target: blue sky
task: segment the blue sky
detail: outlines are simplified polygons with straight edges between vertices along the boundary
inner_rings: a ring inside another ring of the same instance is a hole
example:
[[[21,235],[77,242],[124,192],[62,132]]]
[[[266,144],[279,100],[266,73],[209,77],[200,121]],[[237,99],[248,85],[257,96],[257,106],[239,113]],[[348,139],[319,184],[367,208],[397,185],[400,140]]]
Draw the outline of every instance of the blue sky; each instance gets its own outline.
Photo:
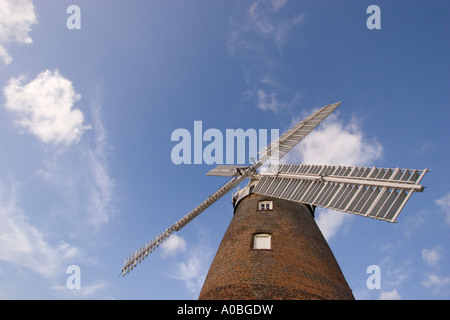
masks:
[[[215,164],[174,164],[170,155],[177,142],[171,141],[171,134],[180,127],[194,134],[194,121],[201,121],[204,129],[280,129],[280,134],[319,107],[342,100],[340,108],[285,158],[286,162],[430,169],[422,182],[426,191],[414,194],[395,224],[319,209],[315,217],[357,299],[450,299],[449,238],[450,223],[449,148],[445,137],[449,136],[449,40],[449,1],[295,1],[291,0],[221,1],[122,1],[0,0],[0,146],[3,151],[0,160],[0,299],[196,299],[214,254],[232,217],[231,194],[225,196],[149,256],[138,268],[124,278],[119,276],[124,258],[189,212],[225,182],[226,178],[204,176]],[[368,30],[366,9],[373,4],[380,6],[381,29]],[[381,289],[367,288],[367,268],[372,265],[380,266]],[[66,23],[71,14],[65,11],[71,4],[80,7],[80,29],[69,29]],[[81,287],[72,289],[67,285],[69,265],[79,266]]]

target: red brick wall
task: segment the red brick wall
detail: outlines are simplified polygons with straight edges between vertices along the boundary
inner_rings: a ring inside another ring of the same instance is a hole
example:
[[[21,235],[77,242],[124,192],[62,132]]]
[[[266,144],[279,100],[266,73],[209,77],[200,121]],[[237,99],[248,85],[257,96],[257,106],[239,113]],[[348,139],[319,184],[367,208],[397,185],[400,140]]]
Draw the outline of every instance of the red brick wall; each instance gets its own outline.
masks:
[[[204,283],[199,299],[355,299],[328,245],[316,224],[312,215],[305,205],[255,194],[251,194],[240,202],[235,210],[235,214],[222,240]],[[272,250],[252,250],[253,236],[257,233],[271,233]],[[257,211],[257,203],[262,200],[273,200],[273,211]]]

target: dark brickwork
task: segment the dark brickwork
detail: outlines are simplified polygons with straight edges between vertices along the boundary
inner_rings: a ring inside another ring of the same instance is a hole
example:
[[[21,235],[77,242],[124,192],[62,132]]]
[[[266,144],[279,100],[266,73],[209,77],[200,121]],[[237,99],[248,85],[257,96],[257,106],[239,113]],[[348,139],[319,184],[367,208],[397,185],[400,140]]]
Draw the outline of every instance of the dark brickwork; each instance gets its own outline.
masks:
[[[234,216],[224,236],[213,261],[198,299],[251,299],[255,300],[272,299],[355,299],[325,239],[317,226],[311,213],[306,206],[289,201],[263,196],[256,194],[251,194],[242,200],[236,208]],[[258,233],[266,233],[271,234],[271,250],[252,250],[253,240],[253,235]],[[273,200],[273,210],[265,211],[257,211],[257,203],[262,200]]]

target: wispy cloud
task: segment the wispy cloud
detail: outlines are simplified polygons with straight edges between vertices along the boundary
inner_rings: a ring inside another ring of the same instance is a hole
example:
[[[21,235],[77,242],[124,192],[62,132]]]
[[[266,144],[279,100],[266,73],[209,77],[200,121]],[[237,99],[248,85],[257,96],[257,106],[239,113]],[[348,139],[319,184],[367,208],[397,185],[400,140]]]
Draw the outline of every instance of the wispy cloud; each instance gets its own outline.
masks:
[[[427,274],[421,284],[423,286],[426,288],[431,289],[433,294],[436,295],[448,295],[450,292],[450,277],[439,276],[435,274]]]
[[[436,200],[435,201],[435,202],[443,211],[445,215],[445,223],[448,225],[450,225],[450,193],[448,193],[448,194]]]
[[[193,298],[197,298],[199,294],[209,268],[212,254],[212,250],[203,231],[200,231],[200,237],[197,243],[191,244],[186,242],[181,238],[174,238],[173,242],[166,247],[165,250],[170,250],[174,253],[173,249],[177,251],[177,253],[182,253],[182,259],[175,263],[175,270],[168,276],[171,278],[183,281],[185,284],[188,291],[192,294]],[[172,257],[177,258],[173,254]]]
[[[239,15],[234,16],[230,19],[227,46],[229,52],[232,57],[245,62],[243,69],[244,75],[247,83],[254,87],[246,92],[246,96],[254,98],[259,109],[276,113],[285,107],[289,107],[298,97],[298,92],[290,93],[295,98],[280,98],[279,91],[288,92],[283,84],[277,81],[274,70],[281,64],[282,60],[281,54],[290,37],[289,36],[292,30],[304,22],[304,14],[291,15],[287,17],[280,12],[285,11],[286,0],[258,0],[245,8],[243,12],[239,11]]]
[[[37,175],[58,189],[60,193],[60,200],[64,204],[54,205],[53,210],[58,215],[64,215],[78,226],[82,225],[89,230],[96,231],[108,222],[115,212],[113,202],[115,198],[114,192],[116,184],[109,171],[109,164],[111,149],[105,128],[102,121],[102,96],[100,88],[94,88],[89,100],[83,103],[90,107],[92,125],[90,135],[86,135],[82,142],[78,141],[76,148],[69,148],[65,145],[58,145],[46,153],[45,167],[37,171]],[[77,140],[82,140],[80,135]]]
[[[379,298],[381,300],[398,300],[403,298],[401,293],[406,283],[410,282],[414,275],[413,268],[414,270],[414,260],[410,258],[405,258],[399,261],[394,256],[389,255],[383,256],[382,260],[378,264],[381,270],[381,287],[382,291]]]
[[[0,46],[0,59],[3,60],[4,64],[6,64],[7,65],[11,63],[13,59],[12,58],[9,54],[6,48],[1,45]]]
[[[423,249],[422,252],[422,257],[425,263],[432,267],[436,267],[442,259],[442,250],[441,246],[433,249]]]
[[[0,223],[0,260],[8,262],[16,266],[26,268],[48,279],[55,279],[63,268],[64,264],[68,259],[79,258],[82,252],[76,247],[62,241],[57,245],[51,245],[45,238],[44,234],[31,224],[27,216],[23,211],[18,202],[18,184],[14,182],[9,190],[2,184],[0,184],[0,219],[3,223]]]
[[[440,269],[440,267],[445,265],[444,260],[444,250],[442,246],[438,246],[432,249],[422,249],[422,259],[429,267],[433,268],[433,272],[425,274],[424,279],[421,283],[422,286],[426,288],[431,290],[432,294],[437,295],[447,296],[450,292],[450,277],[445,276],[436,274],[436,271]]]
[[[84,114],[78,109],[73,109],[74,103],[81,99],[81,95],[77,94],[74,89],[71,81],[61,75],[58,70],[53,71],[47,70],[42,72],[33,80],[25,84],[25,77],[12,78],[3,90],[6,102],[5,107],[8,111],[13,112],[16,117],[16,123],[20,126],[46,143],[54,143],[58,144],[62,143],[67,145],[79,143],[78,142],[85,131],[91,127],[84,124]]]
[[[32,0],[0,0],[0,58],[6,66],[14,60],[5,47],[11,43],[24,44],[29,44],[33,42],[29,35],[32,25],[37,23],[37,19]]]
[[[106,131],[101,118],[102,106],[103,102],[101,93],[97,87],[91,104],[92,116],[95,136],[93,146],[89,146],[84,154],[87,159],[87,163],[91,174],[91,178],[89,183],[90,193],[90,202],[89,209],[90,215],[89,222],[98,227],[109,221],[109,218],[113,215],[115,211],[112,205],[114,194],[115,183],[109,172],[108,168],[110,151],[111,148],[108,141]]]
[[[231,54],[242,57],[242,55],[246,57],[249,53],[264,50],[262,45],[267,44],[275,47],[279,52],[287,42],[291,30],[295,27],[301,25],[304,21],[304,14],[298,14],[288,18],[280,18],[280,10],[284,7],[287,2],[286,0],[257,0],[250,5],[244,12],[243,18],[238,19],[231,19],[230,23],[231,29],[227,45]]]
[[[16,266],[26,268],[46,278],[54,285],[62,277],[68,264],[95,263],[94,259],[88,257],[88,253],[92,248],[87,249],[83,247],[89,237],[94,237],[99,229],[107,223],[114,213],[115,183],[109,172],[109,162],[111,147],[108,142],[107,133],[102,121],[102,95],[100,90],[96,90],[89,101],[83,103],[90,106],[91,113],[92,131],[83,135],[74,131],[77,125],[82,125],[82,121],[70,121],[73,110],[68,106],[73,104],[73,97],[77,96],[70,80],[63,78],[56,72],[43,73],[43,86],[47,88],[51,87],[55,89],[35,94],[36,89],[29,91],[25,88],[26,102],[33,108],[42,109],[32,114],[43,113],[44,117],[30,117],[30,121],[37,126],[46,126],[42,119],[50,115],[74,130],[59,130],[59,125],[49,129],[49,135],[41,135],[39,129],[35,135],[52,148],[42,150],[43,163],[34,163],[40,168],[32,178],[42,183],[42,187],[52,191],[43,201],[49,206],[40,208],[39,213],[30,211],[28,199],[24,199],[22,207],[20,201],[19,182],[14,182],[10,191],[0,182],[0,226],[0,260]],[[105,288],[106,283],[96,283],[76,292],[73,297],[88,297]],[[48,229],[45,233],[32,221],[48,221]],[[52,288],[61,293],[66,287],[57,285]],[[42,101],[47,101],[49,105],[46,111]],[[47,93],[51,97],[42,97]],[[76,116],[71,120],[81,119]],[[56,110],[59,106],[64,110]],[[46,124],[51,127],[53,122]],[[28,117],[29,113],[21,116]],[[21,208],[27,208],[28,212]]]
[[[257,104],[260,109],[265,111],[269,110],[275,112],[276,112],[284,105],[278,101],[276,97],[276,93],[274,92],[273,92],[269,95],[266,94],[263,90],[259,89],[257,92],[258,104]]]

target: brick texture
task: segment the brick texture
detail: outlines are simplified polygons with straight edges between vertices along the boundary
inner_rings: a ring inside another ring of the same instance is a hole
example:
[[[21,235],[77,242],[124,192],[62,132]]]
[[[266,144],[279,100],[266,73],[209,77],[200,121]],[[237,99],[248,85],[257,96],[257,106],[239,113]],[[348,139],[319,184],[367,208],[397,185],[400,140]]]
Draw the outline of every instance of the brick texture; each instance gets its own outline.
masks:
[[[355,299],[330,248],[316,224],[313,216],[306,206],[289,201],[264,196],[256,194],[252,194],[241,200],[235,210],[235,214],[224,236],[205,280],[199,299],[234,299],[238,300],[313,299]],[[252,250],[253,236],[258,233],[266,233],[271,234],[271,250]],[[273,200],[273,210],[263,211],[257,211],[257,203],[262,200]]]

